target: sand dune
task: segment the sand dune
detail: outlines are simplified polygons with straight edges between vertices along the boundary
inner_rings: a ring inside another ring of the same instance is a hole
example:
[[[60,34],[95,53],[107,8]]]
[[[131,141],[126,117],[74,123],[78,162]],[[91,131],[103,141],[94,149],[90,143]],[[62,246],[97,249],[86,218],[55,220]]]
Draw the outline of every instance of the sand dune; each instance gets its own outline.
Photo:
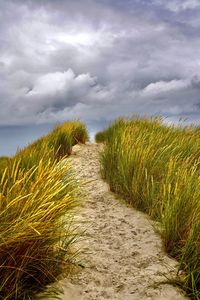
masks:
[[[166,255],[162,249],[161,239],[155,232],[153,226],[153,222],[144,214],[135,210],[109,191],[109,186],[101,179],[99,161],[98,162],[99,151],[102,146],[95,144],[90,144],[86,145],[78,145],[74,147],[75,155],[70,158],[79,177],[82,179],[91,181],[86,186],[88,195],[85,207],[81,213],[81,219],[86,222],[84,225],[90,237],[82,244],[87,248],[84,262],[85,268],[74,278],[70,282],[66,280],[63,284],[65,292],[62,300],[72,299],[77,300],[88,299],[92,300],[99,299],[138,300],[143,299],[164,300],[182,300],[187,298],[182,291],[169,284],[161,284],[162,281],[166,281],[166,276],[170,278],[176,275],[177,267],[177,262]]]

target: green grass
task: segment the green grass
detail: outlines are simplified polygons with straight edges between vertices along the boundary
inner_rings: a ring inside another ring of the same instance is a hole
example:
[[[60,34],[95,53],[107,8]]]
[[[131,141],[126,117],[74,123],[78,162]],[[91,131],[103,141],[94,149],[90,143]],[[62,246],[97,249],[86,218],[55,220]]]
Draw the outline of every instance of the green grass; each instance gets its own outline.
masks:
[[[49,134],[48,138],[50,150],[52,147],[54,152],[54,156],[58,159],[66,155],[70,155],[72,150],[72,148],[75,144],[80,143],[86,144],[84,143],[89,139],[87,130],[85,126],[82,122],[78,121],[73,121],[75,122],[67,122],[63,124],[59,125],[57,125],[50,135]]]
[[[5,169],[5,168],[7,165],[9,157],[5,156],[1,156],[0,159],[0,170]]]
[[[106,144],[105,149],[101,156],[102,175],[109,182],[111,190],[125,197],[135,207],[147,213],[154,219],[159,221],[161,225],[160,231],[166,251],[180,261],[180,268],[186,272],[186,275],[183,288],[195,299],[200,299],[200,132],[198,127],[186,127],[184,128],[172,126],[168,127],[163,124],[161,119],[157,118],[148,119],[146,118],[135,118],[131,119],[120,119],[114,122],[101,136]]]
[[[65,156],[69,156],[71,154],[73,145],[80,143],[85,143],[88,139],[88,134],[86,126],[82,122],[78,121],[73,121],[71,122],[66,122],[58,125],[47,135],[37,140],[33,143],[18,152],[14,157],[14,159],[20,160],[20,166],[26,169],[30,169],[33,166],[38,164],[41,158],[44,160],[51,158],[52,161],[57,160]]]
[[[73,145],[79,142],[85,142],[88,136],[86,128],[84,124],[78,121],[67,122],[56,127],[52,132],[36,141],[27,147],[17,152],[15,156],[10,158],[4,158],[0,160],[0,298],[6,300],[37,299],[37,294],[43,292],[47,293],[46,286],[61,278],[64,275],[68,276],[75,268],[75,258],[77,251],[75,244],[78,234],[75,228],[77,225],[74,221],[74,217],[76,210],[80,203],[80,188],[77,184],[76,179],[69,163],[64,159],[71,153],[71,149]]]
[[[98,143],[104,143],[108,137],[107,129],[106,131],[105,129],[104,131],[97,132],[95,136],[95,141]]]

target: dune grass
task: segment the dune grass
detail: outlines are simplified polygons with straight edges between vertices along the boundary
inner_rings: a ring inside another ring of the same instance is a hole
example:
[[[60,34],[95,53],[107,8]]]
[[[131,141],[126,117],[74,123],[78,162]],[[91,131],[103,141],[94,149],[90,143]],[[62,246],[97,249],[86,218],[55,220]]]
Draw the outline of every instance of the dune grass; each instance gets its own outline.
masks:
[[[120,119],[116,121],[107,129],[101,134],[97,134],[97,142],[100,136],[105,138],[102,140],[106,143],[105,148],[101,156],[102,175],[109,182],[111,190],[116,192],[125,197],[135,207],[149,214],[151,217],[160,222],[160,231],[165,248],[171,255],[180,261],[180,269],[185,271],[185,276],[183,286],[187,291],[189,295],[195,299],[200,299],[200,132],[198,127],[186,127],[184,128],[172,126],[168,127],[163,124],[161,119],[157,118],[136,118],[129,119]]]
[[[5,156],[1,156],[0,159],[0,170],[4,170],[6,167],[8,163],[9,157]]]
[[[65,274],[69,274],[75,268],[75,257],[77,253],[77,249],[74,245],[78,237],[74,220],[74,215],[80,203],[80,188],[77,184],[76,179],[69,163],[65,159],[71,152],[72,145],[79,142],[85,142],[87,139],[87,131],[85,125],[78,121],[73,122],[67,122],[58,126],[50,133],[20,151],[13,157],[5,160],[1,166],[0,179],[0,298],[6,300],[37,299],[39,293],[46,291],[45,298],[48,294],[46,288],[49,284],[54,282]],[[53,294],[50,295],[52,300]]]
[[[22,168],[29,169],[33,166],[38,164],[41,159],[45,160],[50,158],[52,161],[57,160],[65,156],[69,156],[71,154],[73,146],[78,143],[85,143],[89,139],[87,130],[85,125],[80,121],[70,121],[58,125],[48,134],[42,137],[18,152],[16,154],[11,160],[15,159],[20,160],[20,164]]]
[[[63,124],[59,125],[58,124],[48,137],[49,142],[48,145],[51,149],[53,146],[54,152],[54,156],[58,159],[64,155],[70,155],[72,150],[72,148],[75,144],[80,143],[86,144],[84,143],[90,138],[88,137],[88,133],[85,126],[82,122],[78,121],[73,121],[75,122],[67,122]]]
[[[103,142],[107,141],[107,139],[109,135],[108,134],[108,130],[105,129],[104,131],[97,132],[95,136],[95,141],[98,143],[105,143]]]

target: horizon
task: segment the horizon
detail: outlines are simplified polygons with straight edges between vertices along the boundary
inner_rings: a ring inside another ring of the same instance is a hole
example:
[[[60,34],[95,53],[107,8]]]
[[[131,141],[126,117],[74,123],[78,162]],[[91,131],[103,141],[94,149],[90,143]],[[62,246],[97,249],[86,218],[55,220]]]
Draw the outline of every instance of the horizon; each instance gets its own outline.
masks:
[[[53,124],[37,124],[21,125],[13,126],[15,125],[5,126],[0,126],[0,156],[14,156],[17,151],[22,149],[38,139],[43,136],[49,133],[55,126],[59,124],[59,122]],[[112,124],[113,119],[112,121],[96,124],[96,127],[95,127],[84,122],[88,130],[89,136],[89,142],[95,142],[95,135],[96,133],[105,129]],[[191,125],[195,126],[198,124],[187,123],[187,120],[180,119],[176,122],[172,122],[165,118],[161,120],[165,126],[181,126],[186,127]],[[73,121],[72,119],[67,121]],[[155,115],[151,117],[156,117]],[[18,136],[18,138],[15,137]]]

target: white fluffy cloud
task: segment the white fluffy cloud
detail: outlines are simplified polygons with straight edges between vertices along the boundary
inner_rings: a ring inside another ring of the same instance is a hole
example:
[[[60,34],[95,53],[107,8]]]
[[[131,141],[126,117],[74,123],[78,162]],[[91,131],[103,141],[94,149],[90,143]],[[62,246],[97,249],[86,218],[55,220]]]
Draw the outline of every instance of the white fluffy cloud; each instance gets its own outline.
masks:
[[[71,91],[76,91],[81,97],[81,93],[83,95],[87,94],[89,89],[94,85],[96,84],[95,82],[95,78],[92,78],[89,73],[85,74],[79,74],[77,77],[71,69],[66,70],[68,71],[60,72],[48,73],[40,76],[36,79],[32,89],[29,91],[27,91],[27,97],[39,96],[43,97],[44,96],[48,96],[55,97],[55,98],[59,95],[63,96],[67,99]]]
[[[166,94],[170,92],[182,90],[187,87],[189,88],[190,83],[186,80],[172,80],[167,82],[165,81],[159,81],[155,83],[151,83],[143,89],[143,95],[148,96],[154,96],[159,95]]]

